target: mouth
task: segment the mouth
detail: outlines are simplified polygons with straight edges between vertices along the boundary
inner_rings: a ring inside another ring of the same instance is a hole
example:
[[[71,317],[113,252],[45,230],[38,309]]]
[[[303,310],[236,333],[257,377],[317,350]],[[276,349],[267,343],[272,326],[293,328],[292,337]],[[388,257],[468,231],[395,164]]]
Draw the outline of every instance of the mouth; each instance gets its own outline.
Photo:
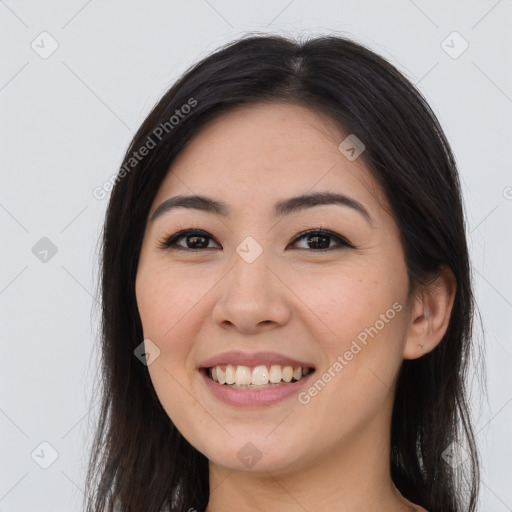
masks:
[[[315,366],[309,362],[274,352],[251,352],[235,350],[218,354],[200,363],[197,368],[201,376],[208,395],[230,406],[241,407],[252,407],[271,406],[296,395],[310,382],[315,371]]]
[[[253,366],[230,364],[223,364],[210,367],[205,367],[200,369],[206,377],[216,383],[233,389],[244,390],[261,390],[295,383],[303,379],[315,371],[315,367],[272,364],[264,364]]]

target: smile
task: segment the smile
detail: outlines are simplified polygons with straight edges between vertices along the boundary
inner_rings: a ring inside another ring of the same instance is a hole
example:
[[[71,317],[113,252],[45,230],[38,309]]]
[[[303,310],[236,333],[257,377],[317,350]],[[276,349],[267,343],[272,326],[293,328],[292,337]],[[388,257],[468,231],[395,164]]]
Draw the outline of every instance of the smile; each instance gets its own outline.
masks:
[[[253,352],[233,350],[217,354],[200,362],[197,367],[208,395],[226,404],[237,407],[241,406],[250,407],[269,406],[287,398],[298,394],[311,380],[316,368],[313,363],[275,352],[261,351]]]

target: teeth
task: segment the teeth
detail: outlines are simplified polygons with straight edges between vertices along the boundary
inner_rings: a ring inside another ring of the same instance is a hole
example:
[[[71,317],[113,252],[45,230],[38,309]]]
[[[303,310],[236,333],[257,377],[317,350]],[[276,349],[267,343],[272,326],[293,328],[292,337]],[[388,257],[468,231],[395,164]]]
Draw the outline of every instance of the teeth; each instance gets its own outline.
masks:
[[[283,381],[287,383],[291,382],[292,380],[297,381],[310,372],[310,369],[305,367],[298,367],[275,365],[265,366],[267,365],[261,365],[251,368],[247,366],[227,364],[229,365],[221,365],[211,368],[209,374],[214,381],[232,386],[266,386],[279,383]]]
[[[293,368],[290,366],[285,366],[282,370],[282,380],[283,380],[288,383],[292,380],[293,376]]]
[[[271,365],[270,368],[270,379],[269,379],[271,383],[279,383],[281,380],[282,375],[281,366],[279,365]]]
[[[235,375],[235,382],[240,385],[247,385],[251,384],[252,380],[252,374],[250,368],[249,368],[245,366],[237,366],[236,372]]]
[[[269,383],[269,372],[266,366],[262,365],[254,368],[252,372],[252,384],[255,385],[265,385]]]
[[[234,384],[235,382],[235,367],[232,365],[227,365],[226,368],[225,374],[226,384]]]

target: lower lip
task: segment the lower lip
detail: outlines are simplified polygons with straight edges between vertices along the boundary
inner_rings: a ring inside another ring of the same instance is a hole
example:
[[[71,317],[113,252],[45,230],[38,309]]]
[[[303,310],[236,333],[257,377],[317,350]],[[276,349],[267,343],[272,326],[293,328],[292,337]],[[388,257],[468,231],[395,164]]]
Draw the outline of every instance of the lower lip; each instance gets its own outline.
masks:
[[[298,393],[302,387],[308,384],[311,377],[315,372],[310,373],[298,381],[279,385],[269,388],[259,390],[249,389],[251,390],[236,389],[220,384],[207,376],[207,369],[202,369],[200,372],[207,386],[214,396],[220,400],[230,405],[251,407],[271,405],[276,403]]]

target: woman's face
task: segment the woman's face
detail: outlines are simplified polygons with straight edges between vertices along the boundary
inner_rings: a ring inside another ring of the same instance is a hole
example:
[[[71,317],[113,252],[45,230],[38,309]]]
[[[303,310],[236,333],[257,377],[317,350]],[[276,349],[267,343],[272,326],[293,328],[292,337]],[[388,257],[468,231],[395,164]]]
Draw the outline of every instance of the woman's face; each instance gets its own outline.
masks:
[[[285,472],[355,451],[373,450],[388,436],[395,381],[402,360],[410,313],[407,301],[409,283],[398,230],[382,192],[363,163],[346,140],[341,151],[338,146],[349,134],[342,134],[328,117],[299,106],[287,104],[258,104],[237,109],[208,124],[178,156],[162,184],[150,210],[136,280],[136,295],[148,352],[154,352],[148,367],[154,388],[167,414],[189,442],[213,463],[231,470]],[[158,209],[169,198],[196,195],[215,201],[213,206],[198,201],[179,207]],[[341,202],[317,205],[315,200],[295,201],[291,198],[321,193],[342,195]],[[209,368],[216,366],[217,380],[236,380],[234,386],[213,381]],[[190,229],[188,235],[170,241],[173,234]],[[301,378],[301,367],[315,369]],[[303,232],[329,230],[328,234]],[[213,211],[218,202],[224,208]]]

